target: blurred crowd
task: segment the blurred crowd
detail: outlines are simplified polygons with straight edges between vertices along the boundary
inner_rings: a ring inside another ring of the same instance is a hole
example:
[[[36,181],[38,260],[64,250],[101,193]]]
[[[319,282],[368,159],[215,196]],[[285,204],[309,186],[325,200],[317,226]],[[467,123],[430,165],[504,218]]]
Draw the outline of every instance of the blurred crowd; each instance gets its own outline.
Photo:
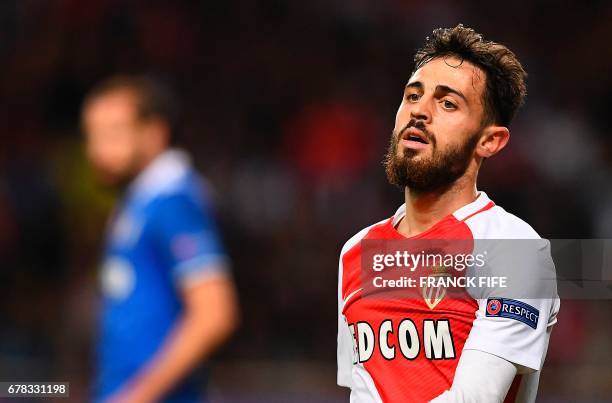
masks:
[[[224,2],[91,0],[9,0],[0,2],[0,21],[4,29],[0,45],[0,119],[3,129],[0,154],[0,379],[67,379],[75,396],[87,392],[96,316],[97,268],[104,228],[115,195],[97,185],[84,158],[79,113],[83,96],[95,83],[113,73],[147,73],[174,85],[182,102],[180,142],[214,187],[217,216],[232,262],[243,311],[242,327],[228,346],[216,357],[219,398],[273,388],[277,375],[253,377],[256,372],[284,368],[307,377],[278,385],[277,396],[295,396],[295,401],[347,398],[335,385],[337,259],[342,243],[358,230],[391,215],[402,201],[402,193],[387,184],[381,163],[415,51],[432,28],[462,23],[512,48],[529,72],[527,101],[511,128],[511,144],[502,154],[484,163],[479,187],[505,209],[521,217],[547,238],[612,238],[612,128],[606,107],[612,99],[612,54],[608,49],[612,31],[612,5],[603,1],[562,3],[545,1],[503,3],[403,0],[228,1]],[[564,301],[539,390],[543,401],[572,401],[579,395],[599,402],[612,395],[612,334],[610,301]]]

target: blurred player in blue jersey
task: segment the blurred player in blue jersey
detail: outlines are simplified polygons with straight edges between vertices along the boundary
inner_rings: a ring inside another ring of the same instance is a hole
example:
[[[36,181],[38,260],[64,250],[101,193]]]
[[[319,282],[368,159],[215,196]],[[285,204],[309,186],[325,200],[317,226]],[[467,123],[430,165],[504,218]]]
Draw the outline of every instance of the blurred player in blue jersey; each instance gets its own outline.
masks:
[[[82,115],[83,128],[86,134],[87,154],[101,182],[120,189],[122,197],[109,222],[103,263],[101,270],[102,306],[94,400],[117,403],[156,402],[190,402],[203,401],[202,387],[193,375],[194,369],[231,335],[237,324],[237,302],[225,255],[209,209],[206,190],[185,153],[170,146],[176,123],[175,105],[171,96],[159,83],[144,77],[114,77],[96,87],[85,100]]]

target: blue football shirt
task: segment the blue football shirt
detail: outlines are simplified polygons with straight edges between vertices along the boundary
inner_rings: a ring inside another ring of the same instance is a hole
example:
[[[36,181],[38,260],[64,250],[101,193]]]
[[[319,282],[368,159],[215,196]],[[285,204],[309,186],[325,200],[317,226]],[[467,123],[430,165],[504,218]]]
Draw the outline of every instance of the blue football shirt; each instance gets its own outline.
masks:
[[[180,294],[181,286],[187,282],[221,274],[226,270],[226,258],[210,213],[203,184],[197,173],[191,168],[188,157],[180,150],[168,150],[158,157],[135,179],[109,223],[104,260],[101,271],[102,306],[97,354],[98,363],[94,394],[94,400],[102,400],[116,391],[152,358],[162,345],[181,313],[182,305]],[[165,402],[199,402],[202,388],[190,375],[167,396]]]

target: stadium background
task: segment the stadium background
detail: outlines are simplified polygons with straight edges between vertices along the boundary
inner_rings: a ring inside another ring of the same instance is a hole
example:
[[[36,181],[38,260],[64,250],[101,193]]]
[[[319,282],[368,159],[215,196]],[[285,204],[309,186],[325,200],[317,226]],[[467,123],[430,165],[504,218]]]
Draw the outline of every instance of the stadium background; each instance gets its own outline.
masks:
[[[226,244],[231,254],[243,312],[242,329],[214,359],[212,390],[216,401],[346,401],[347,392],[335,386],[336,302],[337,258],[342,243],[358,229],[390,215],[401,201],[401,194],[386,183],[381,163],[415,49],[433,28],[461,22],[514,49],[529,72],[529,97],[512,128],[511,145],[499,156],[486,162],[479,185],[499,204],[529,222],[541,234],[550,238],[612,238],[612,141],[609,108],[612,102],[612,5],[604,1],[571,1],[491,2],[326,0],[302,1],[176,1],[62,0],[58,1],[6,0],[0,2],[0,103],[0,380],[70,380],[72,401],[85,401],[89,381],[96,308],[96,267],[103,226],[114,196],[96,187],[84,158],[79,128],[79,109],[84,93],[100,79],[117,72],[156,74],[176,87],[183,102],[183,142],[216,189],[215,200]],[[564,301],[540,384],[541,402],[604,401],[612,396],[612,304],[608,301]]]

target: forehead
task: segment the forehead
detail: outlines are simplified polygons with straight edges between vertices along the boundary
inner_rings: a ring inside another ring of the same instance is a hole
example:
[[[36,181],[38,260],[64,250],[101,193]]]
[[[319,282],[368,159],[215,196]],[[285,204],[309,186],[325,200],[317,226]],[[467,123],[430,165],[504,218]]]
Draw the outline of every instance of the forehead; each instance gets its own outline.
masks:
[[[410,78],[408,84],[416,82],[420,82],[424,87],[426,91],[434,91],[437,86],[447,86],[463,93],[470,102],[481,103],[482,96],[485,86],[486,76],[483,70],[469,62],[465,61],[453,56],[446,56],[433,59],[417,70]]]
[[[102,94],[93,99],[87,106],[84,114],[87,121],[101,121],[135,117],[136,105],[136,101],[135,97],[131,92],[124,90],[118,90]]]

